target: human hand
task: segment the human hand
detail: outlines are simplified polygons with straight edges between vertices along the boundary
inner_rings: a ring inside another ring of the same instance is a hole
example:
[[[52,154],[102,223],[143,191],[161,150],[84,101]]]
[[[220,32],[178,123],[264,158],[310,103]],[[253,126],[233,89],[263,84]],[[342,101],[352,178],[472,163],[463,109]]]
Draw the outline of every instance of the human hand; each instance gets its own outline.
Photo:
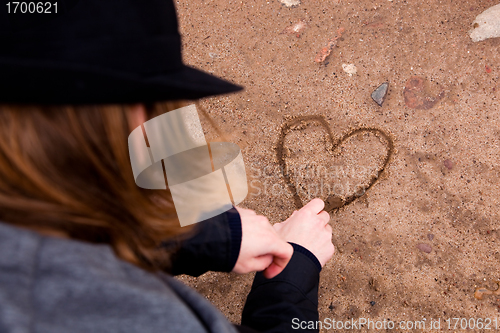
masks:
[[[237,261],[232,271],[239,274],[243,274],[255,271],[263,271],[263,275],[267,278],[272,278],[280,273],[287,265],[293,253],[293,247],[279,236],[274,229],[265,216],[258,215],[252,210],[236,207],[240,215],[242,227],[242,239],[240,251]]]
[[[317,198],[312,200],[299,210],[294,212],[286,221],[272,225],[277,233],[285,240],[302,246],[314,254],[323,267],[329,259],[333,256],[335,249],[331,239],[332,235],[332,228],[328,223],[330,219],[329,213],[323,211],[324,203],[321,199]]]

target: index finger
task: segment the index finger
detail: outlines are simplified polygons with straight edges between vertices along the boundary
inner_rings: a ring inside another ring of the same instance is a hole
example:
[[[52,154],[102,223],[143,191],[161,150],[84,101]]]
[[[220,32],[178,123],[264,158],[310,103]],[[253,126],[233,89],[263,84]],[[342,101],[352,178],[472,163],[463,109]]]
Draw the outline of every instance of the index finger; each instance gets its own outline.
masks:
[[[319,198],[314,198],[316,199],[313,199],[302,208],[303,209],[309,210],[314,213],[317,214],[318,214],[322,211],[325,206],[324,202],[323,200]]]

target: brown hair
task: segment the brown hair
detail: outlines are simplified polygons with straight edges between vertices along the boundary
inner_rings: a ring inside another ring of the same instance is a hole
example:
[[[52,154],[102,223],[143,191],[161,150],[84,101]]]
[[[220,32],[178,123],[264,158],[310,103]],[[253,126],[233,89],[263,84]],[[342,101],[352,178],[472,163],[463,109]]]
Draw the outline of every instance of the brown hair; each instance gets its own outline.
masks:
[[[17,226],[29,228],[46,234],[57,234],[89,242],[110,244],[119,257],[149,270],[164,269],[169,266],[168,253],[159,247],[161,242],[189,230],[186,226],[181,229],[169,191],[141,189],[135,184],[129,158],[127,137],[130,133],[126,105],[70,106],[34,106],[2,105],[0,109],[0,220]],[[163,102],[147,106],[148,118],[182,107],[186,102]]]

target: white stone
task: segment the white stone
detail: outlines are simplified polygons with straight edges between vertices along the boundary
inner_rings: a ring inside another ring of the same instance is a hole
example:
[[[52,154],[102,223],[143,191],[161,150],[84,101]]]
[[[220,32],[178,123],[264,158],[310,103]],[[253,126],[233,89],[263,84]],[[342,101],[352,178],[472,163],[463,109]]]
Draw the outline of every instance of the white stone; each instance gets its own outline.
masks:
[[[278,0],[287,7],[289,7],[298,6],[300,4],[300,0]]]
[[[481,41],[490,38],[500,37],[500,4],[498,4],[489,8],[477,16],[473,24],[473,29],[469,31],[471,39],[475,42]]]
[[[351,76],[357,73],[357,69],[355,65],[353,64],[342,64],[342,67],[344,71],[345,72],[350,76]]]

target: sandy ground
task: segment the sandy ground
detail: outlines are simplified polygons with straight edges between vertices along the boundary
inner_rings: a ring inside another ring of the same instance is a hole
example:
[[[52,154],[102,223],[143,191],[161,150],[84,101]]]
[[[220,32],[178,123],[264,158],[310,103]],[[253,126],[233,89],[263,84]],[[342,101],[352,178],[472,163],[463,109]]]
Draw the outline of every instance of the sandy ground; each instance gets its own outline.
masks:
[[[322,271],[319,303],[320,319],[344,320],[364,317],[373,320],[401,320],[441,319],[441,328],[447,328],[447,318],[497,318],[500,326],[500,296],[486,296],[482,301],[474,298],[475,287],[496,288],[494,282],[499,279],[500,239],[498,197],[500,174],[500,121],[499,108],[500,86],[500,37],[473,44],[468,34],[475,16],[499,1],[464,1],[338,0],[316,1],[304,0],[296,7],[288,8],[276,0],[239,1],[207,0],[203,1],[177,1],[185,62],[246,87],[242,93],[205,99],[200,102],[227,139],[238,144],[242,150],[252,191],[242,205],[268,217],[272,223],[284,220],[296,209],[296,201],[285,183],[277,155],[282,126],[298,117],[315,116],[329,124],[331,133],[317,122],[308,122],[289,131],[283,140],[284,162],[293,169],[289,177],[299,184],[301,201],[314,195],[314,187],[325,190],[317,193],[325,200],[331,194],[344,199],[375,181],[364,195],[330,214],[336,253]],[[219,273],[208,273],[197,278],[179,277],[211,300],[232,322],[239,322],[243,305],[253,277]],[[332,143],[359,127],[375,129],[394,140],[394,150],[384,171],[380,172],[388,150],[388,141],[369,131],[350,136],[332,148]],[[389,82],[389,91],[382,108],[371,99],[371,92],[384,82]],[[316,54],[338,35],[338,28],[345,29],[324,62],[315,62]],[[200,115],[208,140],[222,140],[206,118]],[[302,20],[304,29],[297,33],[285,29]],[[351,76],[343,71],[343,64],[356,66],[357,73]]]

